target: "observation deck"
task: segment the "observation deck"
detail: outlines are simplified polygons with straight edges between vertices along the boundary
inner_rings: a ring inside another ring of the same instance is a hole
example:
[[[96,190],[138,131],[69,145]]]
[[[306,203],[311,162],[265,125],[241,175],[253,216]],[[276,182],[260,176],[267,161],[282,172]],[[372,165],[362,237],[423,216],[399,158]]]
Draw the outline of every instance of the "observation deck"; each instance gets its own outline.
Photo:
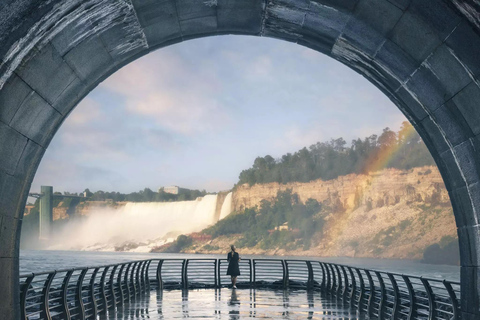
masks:
[[[252,259],[240,260],[240,272],[236,290],[230,289],[230,280],[226,273],[228,262],[223,259],[152,259],[111,265],[70,269],[21,276],[21,305],[22,319],[146,319],[198,318],[215,319],[266,318],[309,319],[460,319],[460,283],[359,268],[310,260]]]

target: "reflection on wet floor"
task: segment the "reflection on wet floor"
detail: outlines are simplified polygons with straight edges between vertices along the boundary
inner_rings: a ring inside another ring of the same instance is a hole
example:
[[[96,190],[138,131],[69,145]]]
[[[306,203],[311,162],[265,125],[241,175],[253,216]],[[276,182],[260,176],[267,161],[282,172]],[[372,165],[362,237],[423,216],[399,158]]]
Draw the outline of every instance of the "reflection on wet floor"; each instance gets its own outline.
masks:
[[[334,319],[353,320],[366,318],[358,315],[347,306],[336,299],[316,291],[294,290],[230,289],[196,289],[194,290],[174,290],[152,291],[150,296],[137,298],[136,302],[126,303],[123,307],[119,307],[116,314],[109,314],[108,319],[122,320],[127,319],[173,319],[177,318],[210,319],[241,319],[250,318],[273,319]]]

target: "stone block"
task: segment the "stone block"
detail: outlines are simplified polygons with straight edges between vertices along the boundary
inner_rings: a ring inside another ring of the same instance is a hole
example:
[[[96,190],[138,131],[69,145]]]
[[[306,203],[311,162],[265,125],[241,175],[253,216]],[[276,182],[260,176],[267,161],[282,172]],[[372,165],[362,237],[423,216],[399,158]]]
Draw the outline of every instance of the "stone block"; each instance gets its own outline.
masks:
[[[27,143],[28,139],[17,131],[8,126],[0,121],[0,155],[9,155],[0,157],[0,170],[5,172],[13,176],[20,158]]]
[[[410,116],[412,118],[419,122],[424,119],[428,116],[424,106],[418,101],[416,97],[412,96],[412,95],[407,89],[402,86],[397,90],[395,94],[396,98],[400,100],[406,106],[406,110]]]
[[[51,130],[57,125],[61,118],[61,114],[47,103],[36,93],[29,94],[29,96],[20,107],[18,111],[10,123],[11,127],[30,139],[43,146],[45,146],[49,141],[47,138]]]
[[[15,256],[17,241],[19,237],[21,230],[21,220],[13,217],[1,215],[0,218],[0,258],[7,258]]]
[[[114,61],[118,64],[140,52],[148,49],[148,45],[143,36],[143,29],[138,30],[136,33],[132,31],[132,27],[125,23],[118,24],[102,32],[99,36],[106,49]]]
[[[477,219],[473,209],[472,202],[468,194],[467,185],[453,190],[452,192],[449,192],[450,199],[452,206],[455,218],[457,228],[465,226],[474,224]]]
[[[431,118],[429,117],[425,117],[420,123],[428,137],[429,141],[433,144],[433,146],[437,151],[440,154],[450,149],[446,141],[437,124],[433,122]]]
[[[0,290],[0,301],[3,301],[0,305],[0,313],[3,319],[20,319],[20,303],[19,280],[19,264],[18,255],[15,257],[0,258],[0,274],[0,282],[2,285],[2,290]]]
[[[479,105],[480,97],[480,88],[475,82],[471,82],[471,83],[453,97],[453,101],[462,114],[474,134],[476,135],[480,134],[480,121],[477,120],[480,119],[480,109]]]
[[[140,23],[143,28],[147,41],[150,47],[160,46],[161,45],[182,37],[176,9],[176,5],[174,0],[161,1],[151,0],[144,1],[138,0],[132,1]]]
[[[477,316],[474,318],[466,317],[461,319],[478,319],[480,307],[480,268],[477,266],[462,266],[460,271],[461,273],[461,297],[468,297],[468,299],[460,298],[462,315],[466,313],[467,314],[473,314]]]
[[[396,24],[404,12],[396,6],[384,0],[360,0],[355,8],[352,19],[350,19],[345,28],[342,36],[347,39],[357,47],[361,48],[368,54],[373,56],[384,41],[386,36]]]
[[[299,44],[305,45],[315,50],[329,54],[331,51],[343,28],[348,20],[348,16],[344,13],[327,8],[323,8],[314,14],[310,13],[306,15],[303,27],[300,32],[302,37],[299,40]]]
[[[227,32],[256,35],[259,35],[261,32],[264,13],[264,2],[256,0],[244,0],[240,1],[234,0],[217,0],[217,19],[219,32]]]
[[[460,22],[461,20],[460,16],[444,1],[440,0],[431,0],[427,1],[423,0],[412,0],[408,10],[417,15],[426,22],[438,33],[440,40],[445,40],[446,38]]]
[[[32,180],[35,174],[37,168],[45,151],[45,148],[31,140],[29,140],[23,151],[23,152],[18,162],[15,173],[15,177],[28,181]]]
[[[411,2],[411,0],[386,0],[389,2],[395,5],[399,8],[403,10],[406,10],[410,4]]]
[[[320,3],[320,4],[337,9],[343,11],[353,11],[359,0],[312,0],[312,2]]]
[[[427,59],[427,64],[442,84],[446,92],[445,99],[449,99],[457,93],[472,81],[472,79],[465,68],[460,64],[446,45],[442,45]]]
[[[7,124],[11,121],[18,109],[25,99],[33,90],[21,79],[14,74],[13,74],[6,83],[0,91],[0,120]]]
[[[19,211],[20,204],[23,195],[23,191],[24,181],[18,179],[12,176],[0,171],[0,216],[7,216],[17,218],[21,218],[23,215],[23,211]]]
[[[263,36],[266,36],[283,40],[295,42],[296,43],[298,39],[302,39],[302,28],[298,21],[290,21],[280,16],[272,15],[267,18],[265,22],[265,27],[263,31]],[[295,17],[300,19],[300,16]]]
[[[392,31],[391,36],[391,40],[399,46],[419,64],[423,62],[434,50],[437,47],[442,43],[436,32],[429,24],[418,17],[419,16],[411,13],[412,12],[406,11]]]
[[[461,172],[459,166],[457,165],[458,157],[454,156],[451,150],[447,150],[440,154],[440,158],[441,158],[446,168],[446,178],[444,174],[445,184],[450,183],[453,189],[454,189],[466,186],[467,184],[463,177]]]
[[[88,40],[82,42],[65,55],[65,59],[68,63],[75,71],[80,78],[82,80],[89,83],[93,83],[100,78],[109,69],[113,67],[113,60],[102,43],[99,37],[93,37]]]
[[[467,185],[472,185],[470,184],[477,183],[480,179],[480,174],[479,176],[480,169],[480,154],[476,153],[471,141],[467,140],[453,148],[456,159],[456,162],[461,170],[465,178]]]
[[[15,72],[32,88],[49,103],[52,104],[65,89],[75,78],[74,72],[65,62],[60,55],[51,44],[47,44],[34,56],[28,61],[20,66]]]
[[[194,35],[202,35],[215,34],[217,31],[217,20],[216,16],[209,16],[207,17],[203,17],[180,21],[180,26],[182,34],[187,37],[190,37]]]
[[[77,77],[62,93],[53,104],[53,107],[64,116],[68,114],[79,102],[88,92],[88,90],[84,83]]]
[[[433,116],[437,124],[441,127],[447,138],[452,146],[455,146],[466,141],[470,138],[473,137],[473,133],[467,124],[463,116],[453,102],[454,101],[449,101],[443,105],[434,112]]]
[[[455,55],[458,57],[462,64],[466,66],[470,71],[470,72],[476,76],[480,76],[480,52],[478,48],[480,48],[480,36],[471,26],[467,21],[463,21],[463,22],[459,24],[455,30],[450,34],[446,40],[448,47],[452,49]]]
[[[178,15],[179,20],[182,21],[201,18],[208,17],[214,17],[216,20],[217,12],[217,1],[213,0],[209,1],[205,0],[204,1],[192,0],[176,0],[176,11]]]
[[[389,40],[386,40],[381,47],[375,54],[374,59],[380,64],[389,70],[399,81],[404,82],[418,69],[419,65],[416,61],[397,45],[393,42]]]
[[[445,90],[441,82],[436,76],[429,68],[425,66],[421,66],[412,76],[406,85],[410,91],[414,93],[423,106],[432,112],[438,108],[445,103],[446,99],[444,94]]]

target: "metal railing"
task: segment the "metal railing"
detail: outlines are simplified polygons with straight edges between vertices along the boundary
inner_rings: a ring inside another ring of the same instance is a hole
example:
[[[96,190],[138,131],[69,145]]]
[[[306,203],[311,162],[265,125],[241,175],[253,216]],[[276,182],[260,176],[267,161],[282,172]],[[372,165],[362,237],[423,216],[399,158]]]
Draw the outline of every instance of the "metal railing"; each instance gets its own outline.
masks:
[[[220,288],[230,285],[230,277],[226,275],[228,264],[227,259],[152,259],[104,266],[79,268],[21,275],[21,305],[22,319],[70,320],[95,319],[99,316],[115,313],[120,306],[149,294],[150,290],[202,288]],[[251,259],[242,259],[239,264],[241,273],[237,280],[237,287],[242,288],[304,289],[318,291],[341,301],[360,313],[380,319],[460,319],[460,283],[444,280],[426,278],[309,260]]]

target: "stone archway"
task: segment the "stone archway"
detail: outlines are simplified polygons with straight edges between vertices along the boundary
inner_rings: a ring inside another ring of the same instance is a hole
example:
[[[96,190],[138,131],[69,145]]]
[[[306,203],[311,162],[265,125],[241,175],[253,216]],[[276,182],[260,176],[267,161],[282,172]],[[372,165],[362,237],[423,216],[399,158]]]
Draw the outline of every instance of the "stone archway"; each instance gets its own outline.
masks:
[[[19,238],[24,206],[33,176],[45,150],[59,126],[81,99],[101,81],[126,64],[151,51],[177,42],[199,37],[224,34],[239,34],[274,37],[309,47],[342,62],[366,77],[388,96],[410,120],[425,141],[438,165],[450,195],[456,219],[461,250],[462,310],[464,319],[480,318],[480,237],[479,233],[480,193],[479,175],[480,153],[480,85],[480,6],[477,1],[438,0],[141,0],[7,0],[0,4],[0,178],[0,313],[4,319],[18,319],[18,272]]]

